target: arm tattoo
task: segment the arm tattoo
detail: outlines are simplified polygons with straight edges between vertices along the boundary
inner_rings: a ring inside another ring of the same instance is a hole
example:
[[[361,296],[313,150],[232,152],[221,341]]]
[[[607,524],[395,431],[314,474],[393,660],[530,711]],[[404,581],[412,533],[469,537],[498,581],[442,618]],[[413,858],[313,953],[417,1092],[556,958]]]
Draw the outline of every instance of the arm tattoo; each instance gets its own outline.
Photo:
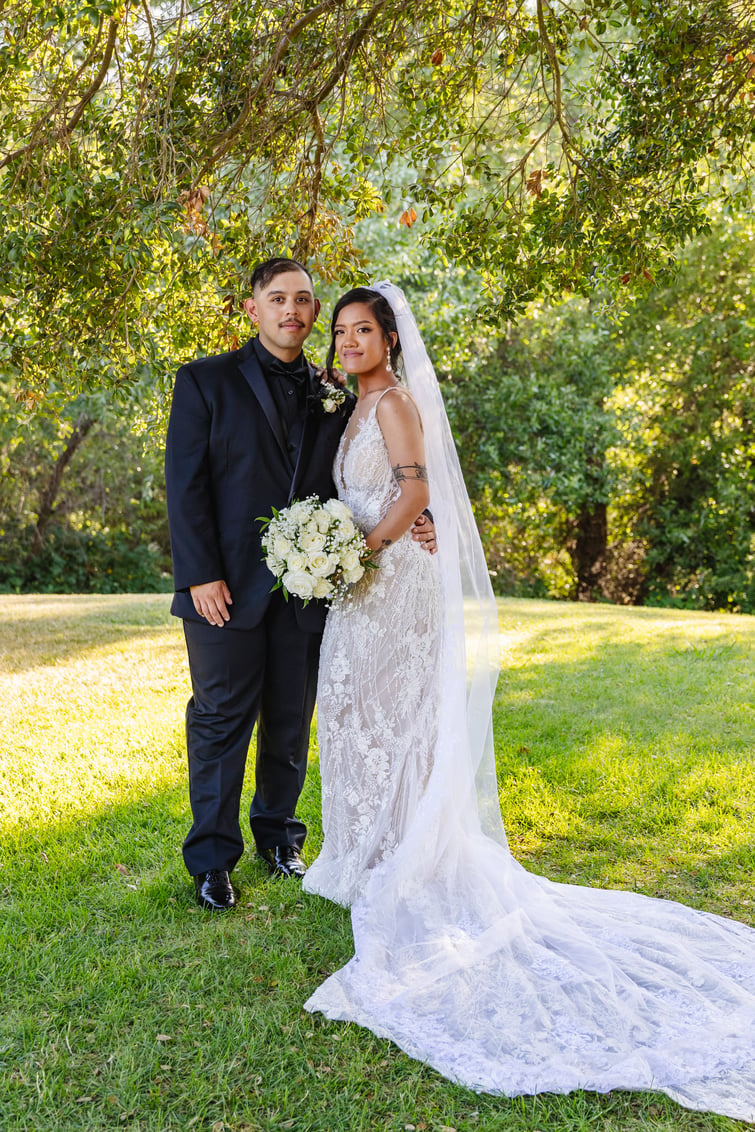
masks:
[[[392,467],[393,476],[397,482],[412,478],[424,482],[428,482],[427,466],[416,463],[409,465],[396,465]]]
[[[389,539],[383,538],[380,545],[379,550],[381,550],[391,545],[393,540]]]

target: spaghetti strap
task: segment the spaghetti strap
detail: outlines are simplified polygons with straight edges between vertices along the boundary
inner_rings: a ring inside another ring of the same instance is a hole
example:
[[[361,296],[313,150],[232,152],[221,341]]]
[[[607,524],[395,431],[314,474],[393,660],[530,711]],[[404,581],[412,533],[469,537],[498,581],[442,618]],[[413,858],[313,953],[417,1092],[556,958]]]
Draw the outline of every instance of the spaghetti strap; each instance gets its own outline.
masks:
[[[412,404],[417,414],[419,421],[420,431],[424,434],[424,429],[422,419],[416,402],[409,390],[401,384],[397,384],[389,387],[382,391],[371,408],[368,417],[373,414],[377,420],[377,410],[381,401],[386,394],[393,391],[400,391],[408,401]],[[380,428],[379,420],[378,424]]]
[[[401,391],[414,405],[415,403],[408,390],[400,384],[395,384],[397,385],[389,386],[380,393],[372,407],[370,412],[376,412],[378,406],[385,395],[390,392],[395,391]]]

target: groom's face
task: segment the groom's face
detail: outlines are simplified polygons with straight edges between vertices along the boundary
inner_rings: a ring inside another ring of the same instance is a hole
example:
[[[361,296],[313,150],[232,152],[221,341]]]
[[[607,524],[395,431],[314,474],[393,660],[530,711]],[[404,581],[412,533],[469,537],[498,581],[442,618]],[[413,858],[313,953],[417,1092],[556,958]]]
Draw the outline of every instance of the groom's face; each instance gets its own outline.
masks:
[[[319,313],[320,303],[314,296],[311,281],[305,273],[297,269],[280,273],[272,278],[264,288],[258,288],[251,299],[245,301],[244,307],[252,323],[257,325],[261,344],[274,355],[284,361],[293,361],[298,357]]]

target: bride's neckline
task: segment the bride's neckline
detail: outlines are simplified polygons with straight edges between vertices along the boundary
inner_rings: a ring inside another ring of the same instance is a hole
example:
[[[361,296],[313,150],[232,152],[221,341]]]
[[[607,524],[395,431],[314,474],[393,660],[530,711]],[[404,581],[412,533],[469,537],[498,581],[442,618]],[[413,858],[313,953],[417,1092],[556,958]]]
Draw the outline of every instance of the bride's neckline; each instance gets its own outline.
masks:
[[[360,434],[364,426],[372,419],[376,419],[375,414],[376,409],[383,394],[391,389],[401,388],[401,383],[397,381],[382,388],[363,395],[357,400],[357,405],[341,438],[341,453],[340,464],[342,469],[347,456],[353,443]],[[357,415],[359,404],[364,402],[368,398],[372,398],[371,403],[363,414]]]

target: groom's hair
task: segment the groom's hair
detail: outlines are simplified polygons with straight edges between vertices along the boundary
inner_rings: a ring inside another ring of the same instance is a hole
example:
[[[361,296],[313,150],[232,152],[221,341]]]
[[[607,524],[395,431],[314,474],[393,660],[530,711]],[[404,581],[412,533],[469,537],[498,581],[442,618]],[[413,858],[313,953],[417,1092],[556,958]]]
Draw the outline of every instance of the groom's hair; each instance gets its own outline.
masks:
[[[294,259],[286,257],[273,257],[255,267],[251,276],[251,285],[252,293],[267,287],[276,276],[285,273],[295,271],[302,271],[313,284],[312,275],[305,265]]]

